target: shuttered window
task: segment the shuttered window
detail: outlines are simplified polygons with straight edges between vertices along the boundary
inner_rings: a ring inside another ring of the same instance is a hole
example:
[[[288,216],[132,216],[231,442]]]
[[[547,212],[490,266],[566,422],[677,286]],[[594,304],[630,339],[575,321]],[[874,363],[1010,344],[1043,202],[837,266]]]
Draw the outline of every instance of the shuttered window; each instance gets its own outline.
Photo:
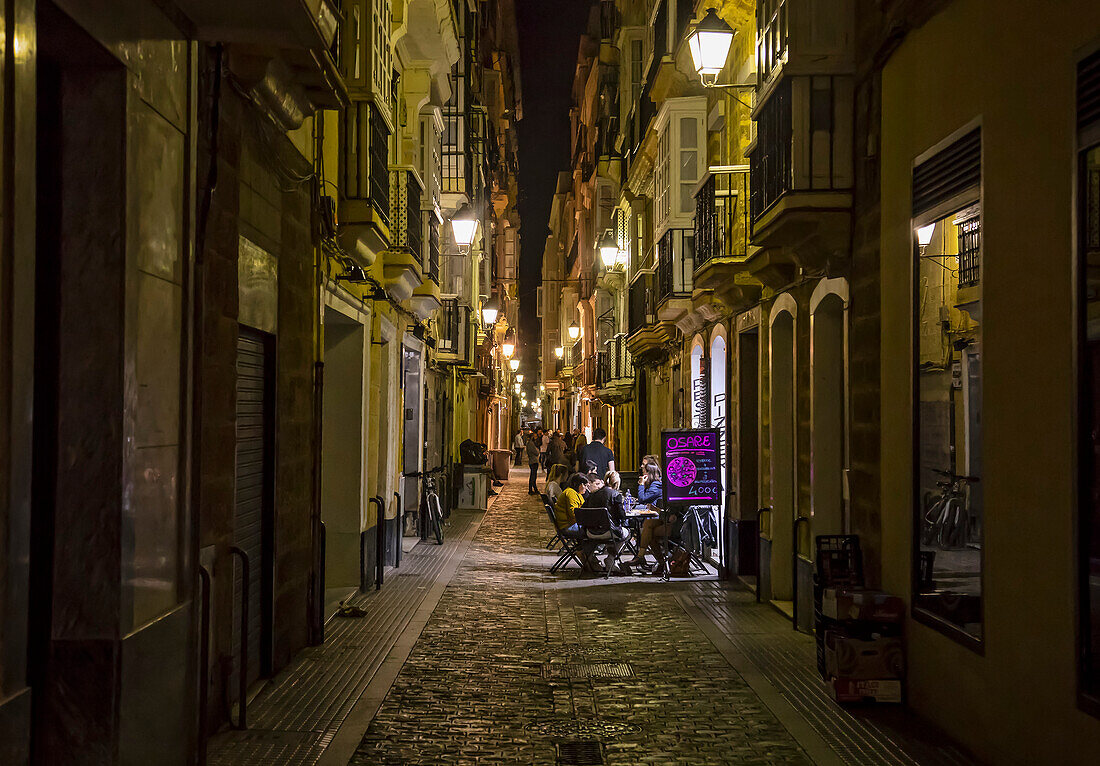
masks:
[[[913,217],[917,217],[943,204],[969,189],[980,185],[981,175],[981,137],[980,128],[976,128],[921,163],[913,170],[913,186],[912,191]]]

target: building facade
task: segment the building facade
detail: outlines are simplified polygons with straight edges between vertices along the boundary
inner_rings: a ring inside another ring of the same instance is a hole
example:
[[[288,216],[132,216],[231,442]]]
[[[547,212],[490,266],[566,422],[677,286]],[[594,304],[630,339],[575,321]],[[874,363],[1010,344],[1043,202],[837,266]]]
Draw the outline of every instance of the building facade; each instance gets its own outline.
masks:
[[[517,316],[514,274],[520,249],[515,124],[523,115],[513,3],[413,0],[121,3],[111,10],[80,0],[9,3],[4,35],[4,235],[0,249],[0,406],[3,551],[0,555],[0,761],[7,763],[194,763],[210,733],[244,718],[241,702],[304,647],[324,640],[324,625],[342,597],[383,584],[387,568],[400,566],[402,534],[414,532],[421,472],[443,468],[447,491],[457,492],[459,445],[467,439],[495,444],[507,441],[514,404],[498,346]],[[465,205],[479,225],[472,243],[456,243],[451,223]],[[504,304],[500,320],[487,322],[481,308],[495,294]]]
[[[559,176],[544,259],[544,371],[561,426],[610,427],[621,466],[657,449],[662,428],[716,427],[724,437],[727,502],[715,515],[712,554],[726,576],[741,577],[803,630],[813,630],[812,580],[817,535],[859,535],[867,583],[905,598],[909,705],[987,763],[1091,762],[1099,750],[1097,537],[1091,259],[1097,247],[1097,115],[1100,21],[1089,4],[1070,3],[1039,19],[1023,3],[943,2],[621,0],[596,4],[573,82],[616,78],[617,117],[608,123],[594,106],[612,102],[575,86],[572,172]],[[735,34],[716,87],[704,87],[688,51],[687,35],[711,5]],[[632,361],[622,395],[613,372],[585,389],[587,357],[621,336]],[[604,226],[611,228],[617,256],[610,264],[598,256]],[[611,214],[598,219],[601,182],[612,192]],[[578,122],[607,142],[579,142]]]

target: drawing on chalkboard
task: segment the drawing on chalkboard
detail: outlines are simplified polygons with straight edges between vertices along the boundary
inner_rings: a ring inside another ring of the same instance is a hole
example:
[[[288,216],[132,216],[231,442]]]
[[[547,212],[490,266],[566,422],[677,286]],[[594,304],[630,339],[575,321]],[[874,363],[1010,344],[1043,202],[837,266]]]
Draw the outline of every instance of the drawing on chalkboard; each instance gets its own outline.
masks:
[[[667,474],[671,482],[677,486],[682,487],[688,487],[695,481],[697,474],[696,464],[691,460],[685,457],[678,457],[670,462],[667,469]]]

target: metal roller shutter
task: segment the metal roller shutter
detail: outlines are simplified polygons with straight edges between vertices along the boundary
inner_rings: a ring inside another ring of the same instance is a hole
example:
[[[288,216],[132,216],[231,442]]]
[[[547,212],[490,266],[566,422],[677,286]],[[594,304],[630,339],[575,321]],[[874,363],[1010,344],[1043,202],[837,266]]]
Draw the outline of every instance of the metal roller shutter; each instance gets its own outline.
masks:
[[[247,679],[250,684],[260,678],[263,625],[262,618],[262,574],[264,570],[264,538],[265,508],[267,430],[265,420],[267,390],[265,369],[266,359],[264,339],[259,333],[242,330],[238,340],[236,399],[236,445],[234,541],[249,556],[248,655]],[[241,589],[243,580],[239,562],[234,562],[234,603],[233,634],[234,666],[239,666]]]

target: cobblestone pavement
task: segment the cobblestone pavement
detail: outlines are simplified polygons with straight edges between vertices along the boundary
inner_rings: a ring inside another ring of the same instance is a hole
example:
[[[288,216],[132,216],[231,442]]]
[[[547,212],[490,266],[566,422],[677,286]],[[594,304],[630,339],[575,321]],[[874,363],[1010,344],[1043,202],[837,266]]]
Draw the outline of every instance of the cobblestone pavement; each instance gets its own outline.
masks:
[[[630,579],[605,581],[571,571],[552,577],[547,571],[552,560],[542,547],[550,527],[537,501],[522,493],[521,481],[512,481],[485,518],[473,544],[363,738],[350,763],[374,766],[381,764],[807,764],[811,762],[801,747],[678,603],[676,595],[691,585]],[[557,748],[580,739],[589,742],[591,759],[570,759]]]

